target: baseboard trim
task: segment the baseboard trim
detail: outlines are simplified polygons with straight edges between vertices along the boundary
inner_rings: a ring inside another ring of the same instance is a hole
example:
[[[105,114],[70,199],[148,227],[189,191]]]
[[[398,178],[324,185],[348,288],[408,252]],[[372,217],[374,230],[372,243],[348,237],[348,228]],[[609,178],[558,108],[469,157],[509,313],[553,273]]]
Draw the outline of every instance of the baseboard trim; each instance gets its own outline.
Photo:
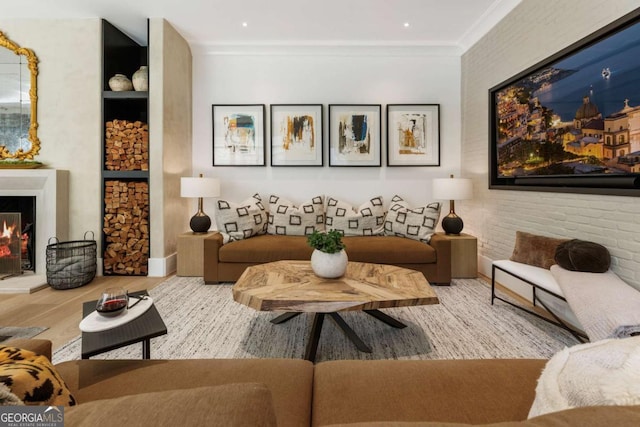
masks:
[[[148,277],[165,277],[177,271],[177,252],[176,252],[164,258],[149,258],[148,265]]]

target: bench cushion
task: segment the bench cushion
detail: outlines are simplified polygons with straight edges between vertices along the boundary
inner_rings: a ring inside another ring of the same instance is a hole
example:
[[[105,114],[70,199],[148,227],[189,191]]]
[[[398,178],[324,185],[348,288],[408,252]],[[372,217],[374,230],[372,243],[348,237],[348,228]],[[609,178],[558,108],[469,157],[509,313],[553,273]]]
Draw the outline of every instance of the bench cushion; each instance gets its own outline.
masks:
[[[535,284],[542,288],[562,297],[564,296],[557,282],[551,273],[550,270],[509,260],[499,260],[492,262],[495,266],[512,274]]]

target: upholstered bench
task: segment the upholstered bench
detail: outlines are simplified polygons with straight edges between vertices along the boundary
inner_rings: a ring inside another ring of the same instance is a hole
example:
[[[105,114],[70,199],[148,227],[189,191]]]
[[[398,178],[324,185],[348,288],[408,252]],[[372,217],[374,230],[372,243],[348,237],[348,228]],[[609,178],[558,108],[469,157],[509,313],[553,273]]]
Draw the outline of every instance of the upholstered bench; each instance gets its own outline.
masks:
[[[570,324],[559,316],[552,308],[549,300],[540,300],[539,290],[543,293],[566,303],[567,302],[562,290],[549,269],[526,264],[509,260],[497,260],[492,263],[491,286],[491,305],[497,299],[529,313],[537,317],[569,331],[575,337],[584,343],[586,335],[580,330]],[[533,294],[532,302],[535,307],[538,304],[551,314],[555,320],[550,319],[536,312],[505,298],[499,296],[496,292],[496,270],[499,270],[531,286]]]
[[[495,298],[567,330],[579,340],[584,342],[585,338],[594,341],[610,338],[622,338],[640,335],[640,291],[625,282],[611,270],[601,273],[584,272],[567,270],[558,265],[553,265],[548,269],[508,260],[499,260],[492,263],[491,302],[493,306]],[[500,271],[518,279],[532,287],[533,295],[532,302],[535,307],[538,303],[554,317],[554,321],[500,296],[496,292],[496,271]],[[550,296],[567,304],[565,310],[569,310],[572,320],[568,322],[557,314],[558,310],[551,306],[551,301],[541,296]]]

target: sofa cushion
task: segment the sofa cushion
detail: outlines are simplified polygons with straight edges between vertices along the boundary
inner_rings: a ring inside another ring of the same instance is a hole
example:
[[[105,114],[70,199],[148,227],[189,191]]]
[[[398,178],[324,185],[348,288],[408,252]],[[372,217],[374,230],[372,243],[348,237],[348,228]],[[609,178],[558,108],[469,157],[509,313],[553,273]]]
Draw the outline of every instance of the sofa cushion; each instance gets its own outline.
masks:
[[[473,426],[492,427],[565,427],[588,426],[635,427],[640,424],[640,406],[630,406],[608,407],[597,406],[567,410],[522,421],[508,421],[497,423],[485,424],[449,423],[433,421],[402,422],[398,421],[387,421],[343,424],[332,424],[324,427],[469,427]]]
[[[277,425],[271,394],[266,385],[254,383],[240,383],[156,392],[99,400],[82,404],[65,411],[65,426],[141,426],[180,425],[207,426],[221,425],[255,427],[268,427]]]
[[[403,237],[428,243],[436,228],[440,215],[441,204],[437,202],[430,203],[422,207],[412,208],[399,196],[397,195],[392,198],[390,206],[386,216],[384,228],[385,235]]]
[[[350,261],[375,263],[400,265],[405,264],[413,264],[436,263],[437,259],[437,255],[435,249],[431,246],[414,240],[401,237],[389,236],[345,236],[343,240],[348,257]]]
[[[604,405],[640,405],[640,336],[621,339],[607,339],[585,344],[576,345],[556,353],[547,363],[538,381],[535,399],[529,413],[529,418],[552,412],[578,407]]]
[[[7,386],[13,394],[23,401],[25,405],[39,405],[70,406],[75,405],[76,401],[62,378],[53,366],[47,357],[33,352],[15,347],[0,346],[0,382]]]
[[[431,246],[409,239],[391,236],[345,236],[343,240],[350,261],[389,264],[412,264],[435,263],[438,258],[435,249]],[[262,263],[283,260],[310,260],[313,249],[308,245],[306,236],[285,236],[263,235],[246,240],[231,242],[222,246],[219,250],[219,261],[227,263]]]
[[[306,202],[296,205],[290,201],[281,197],[275,195],[271,195],[269,201],[268,233],[275,235],[303,236],[312,234],[314,230],[321,231],[325,230],[324,219],[324,196],[317,196]]]
[[[307,244],[307,236],[288,236],[272,235],[268,234],[241,241],[231,242],[222,246],[218,252],[219,262],[230,263],[261,263],[277,261],[285,259],[292,260],[309,260],[314,249]]]
[[[486,359],[482,360],[399,360],[351,361],[347,360],[322,362],[315,365],[314,378],[312,424],[318,426],[338,423],[365,422],[383,420],[406,421],[434,421],[468,423],[484,423],[526,419],[534,397],[536,382],[546,360],[518,359]]]
[[[606,247],[594,242],[573,239],[559,244],[556,249],[554,258],[556,263],[566,270],[595,273],[603,273],[609,270],[611,259],[610,254]]]
[[[273,399],[273,406],[280,426],[296,426],[310,425],[311,402],[311,393],[313,378],[313,364],[307,360],[285,359],[253,359],[159,360],[77,360],[58,363],[56,367],[78,400],[84,404],[90,401],[120,397],[125,393],[130,396],[143,393],[240,383],[258,383],[267,385]]]
[[[554,260],[557,246],[568,240],[537,235],[521,231],[516,231],[516,242],[510,260],[517,262],[547,269],[556,263]]]
[[[266,233],[267,229],[267,211],[259,194],[254,194],[254,196],[240,203],[236,203],[226,200],[221,199],[217,201],[215,213],[215,217],[217,229],[223,234],[225,242],[236,240],[241,240]]]
[[[379,235],[384,233],[384,226],[385,212],[383,204],[383,198],[379,196],[373,198],[356,208],[345,202],[331,197],[327,199],[326,218],[325,222],[327,230],[337,230],[346,236],[362,236]]]

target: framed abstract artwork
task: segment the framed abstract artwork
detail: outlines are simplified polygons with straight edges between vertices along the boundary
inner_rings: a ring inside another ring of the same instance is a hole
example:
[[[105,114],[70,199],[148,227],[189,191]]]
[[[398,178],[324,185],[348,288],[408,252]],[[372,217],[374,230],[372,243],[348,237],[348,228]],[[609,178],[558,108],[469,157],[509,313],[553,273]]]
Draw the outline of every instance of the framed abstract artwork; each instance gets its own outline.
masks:
[[[387,109],[387,166],[440,166],[440,145],[439,104],[388,104]]]
[[[329,166],[381,166],[381,104],[330,104],[329,109]]]
[[[266,149],[265,142],[265,128],[264,124],[265,104],[229,104],[225,105],[212,105],[213,131],[213,166],[265,166]]]
[[[271,166],[323,166],[323,104],[274,104],[270,106],[271,134]]]

